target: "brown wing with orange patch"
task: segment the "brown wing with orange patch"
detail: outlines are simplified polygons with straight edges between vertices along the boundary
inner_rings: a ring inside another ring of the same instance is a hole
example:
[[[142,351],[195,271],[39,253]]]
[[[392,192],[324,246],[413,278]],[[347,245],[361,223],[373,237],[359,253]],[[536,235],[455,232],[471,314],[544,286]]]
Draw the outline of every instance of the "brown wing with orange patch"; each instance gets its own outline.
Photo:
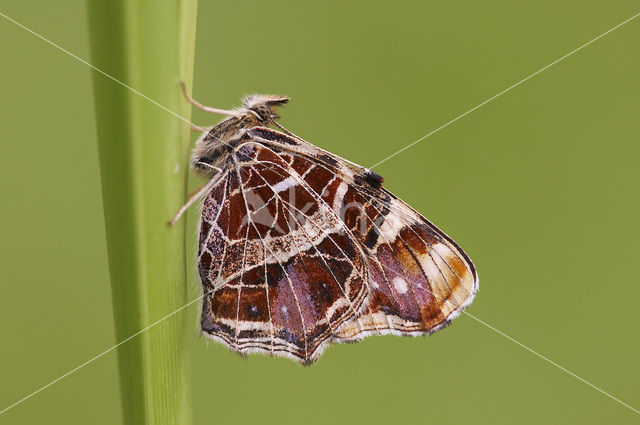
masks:
[[[370,293],[367,302],[368,309],[358,317],[340,328],[338,338],[342,340],[356,340],[370,334],[408,334],[412,335],[429,334],[439,330],[460,314],[472,301],[478,287],[477,275],[473,265],[466,255],[450,238],[403,202],[382,188],[372,187],[356,181],[345,195],[345,205],[362,205],[364,207],[345,212],[345,222],[354,229],[354,234],[359,234],[361,243],[371,254],[368,263]]]

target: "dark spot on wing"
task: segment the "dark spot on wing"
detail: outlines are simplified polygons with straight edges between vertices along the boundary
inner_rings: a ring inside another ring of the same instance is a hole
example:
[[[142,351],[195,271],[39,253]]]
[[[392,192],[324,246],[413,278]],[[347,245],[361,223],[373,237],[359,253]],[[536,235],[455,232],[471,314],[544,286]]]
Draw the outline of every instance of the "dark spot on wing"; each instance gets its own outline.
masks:
[[[277,333],[277,336],[283,340],[284,340],[295,345],[300,346],[301,341],[300,340],[297,336],[288,330],[288,329],[284,328]]]
[[[370,170],[366,170],[365,175],[365,181],[374,187],[381,187],[383,182],[384,182],[384,178],[378,174]]]
[[[336,296],[326,282],[321,281],[315,282],[316,290],[316,294],[317,298],[323,305],[328,306],[332,305],[336,298]]]
[[[364,171],[360,172],[354,176],[354,183],[361,185],[368,185],[375,188],[379,188],[382,187],[382,183],[384,182],[384,178],[378,174],[370,170],[366,169]]]
[[[367,234],[365,238],[363,243],[367,248],[371,249],[375,246],[380,235],[377,227],[372,227]]]
[[[202,282],[209,282],[209,276],[212,259],[211,255],[208,251],[204,251],[201,256],[199,264],[198,263],[199,274]]]
[[[260,309],[258,306],[254,305],[250,305],[248,308],[248,309],[247,313],[250,318],[255,320],[256,318],[260,317],[261,313]]]

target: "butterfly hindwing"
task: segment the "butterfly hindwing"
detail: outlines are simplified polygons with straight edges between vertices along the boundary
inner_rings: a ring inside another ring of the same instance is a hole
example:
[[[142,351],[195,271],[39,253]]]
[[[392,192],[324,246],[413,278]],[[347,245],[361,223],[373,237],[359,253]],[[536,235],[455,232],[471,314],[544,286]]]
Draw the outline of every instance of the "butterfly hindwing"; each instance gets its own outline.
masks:
[[[473,266],[455,244],[445,235],[419,215],[411,216],[400,200],[393,200],[383,220],[380,215],[368,216],[370,223],[374,223],[378,233],[377,241],[369,249],[372,255],[368,263],[370,291],[368,302],[369,310],[357,326],[346,324],[341,328],[339,338],[345,340],[359,339],[371,332],[416,335],[435,332],[453,320],[471,301],[477,289],[477,278]]]

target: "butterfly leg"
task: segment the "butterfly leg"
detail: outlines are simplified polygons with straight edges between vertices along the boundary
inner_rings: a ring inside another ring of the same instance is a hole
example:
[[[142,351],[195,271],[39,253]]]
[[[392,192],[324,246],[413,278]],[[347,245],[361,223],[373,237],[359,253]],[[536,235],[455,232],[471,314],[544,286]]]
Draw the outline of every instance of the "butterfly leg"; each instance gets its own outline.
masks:
[[[189,103],[206,112],[219,114],[231,116],[235,116],[237,113],[232,110],[226,110],[205,106],[200,103],[192,98],[187,94],[186,87],[184,81],[180,81],[180,85],[182,90],[183,95],[187,101]]]
[[[192,205],[199,199],[209,192],[209,191],[216,181],[215,177],[212,178],[204,185],[191,196],[184,205],[180,208],[176,214],[169,222],[169,226],[173,226],[180,218],[184,214],[188,208]],[[217,167],[210,166],[218,170],[220,170]]]
[[[199,161],[192,164],[193,169],[196,170],[205,172],[205,174],[212,176],[212,177],[222,172],[222,169],[219,168],[203,161]]]

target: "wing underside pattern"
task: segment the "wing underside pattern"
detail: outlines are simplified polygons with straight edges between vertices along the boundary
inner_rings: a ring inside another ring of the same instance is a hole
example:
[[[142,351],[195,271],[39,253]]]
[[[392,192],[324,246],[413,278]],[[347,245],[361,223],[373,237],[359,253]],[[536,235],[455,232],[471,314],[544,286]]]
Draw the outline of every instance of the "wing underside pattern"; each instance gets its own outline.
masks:
[[[277,131],[257,126],[246,134],[232,156],[233,160],[205,199],[200,227],[199,270],[204,292],[202,331],[241,353],[257,351],[291,357],[305,364],[315,361],[328,343],[354,341],[374,334],[422,335],[433,333],[446,325],[470,304],[477,289],[477,273],[465,253],[447,236],[406,204],[384,189],[369,182],[339,158]]]

